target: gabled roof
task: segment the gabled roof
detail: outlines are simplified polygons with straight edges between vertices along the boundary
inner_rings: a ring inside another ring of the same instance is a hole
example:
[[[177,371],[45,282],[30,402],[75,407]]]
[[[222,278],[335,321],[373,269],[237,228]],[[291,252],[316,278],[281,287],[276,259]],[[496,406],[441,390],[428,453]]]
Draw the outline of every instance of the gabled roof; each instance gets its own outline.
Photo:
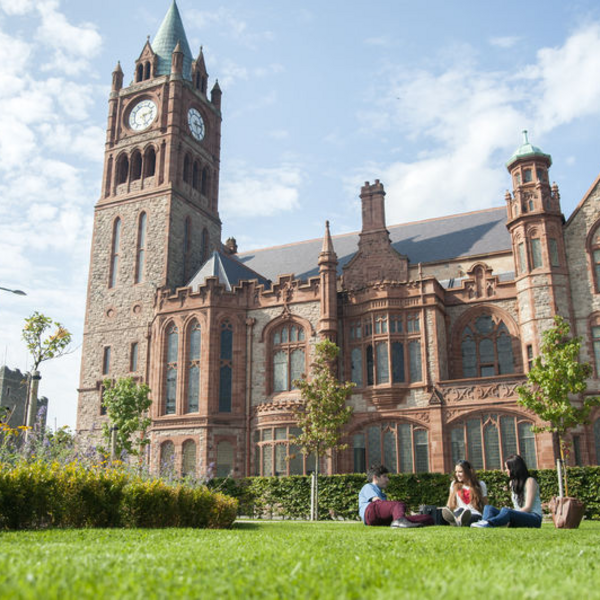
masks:
[[[186,286],[196,290],[200,285],[204,284],[206,278],[214,276],[218,278],[220,283],[229,291],[241,281],[246,280],[257,280],[266,287],[270,287],[270,282],[265,278],[260,275],[237,260],[215,250],[209,259],[202,265],[200,269],[193,277]]]
[[[512,251],[511,239],[506,226],[507,213],[504,207],[491,209],[416,222],[394,225],[388,227],[393,248],[401,254],[408,256],[410,264],[440,262],[460,257]],[[243,264],[273,281],[281,274],[293,274],[301,280],[318,275],[318,257],[324,240],[320,238],[286,245],[240,253],[237,257]],[[333,246],[339,260],[337,273],[341,276],[344,265],[348,263],[357,251],[359,236],[359,232],[333,236]]]
[[[188,43],[183,24],[176,2],[173,1],[152,43],[152,49],[158,56],[157,75],[168,75],[171,71],[172,53],[179,42],[180,49],[183,53],[183,75],[185,79],[191,80],[191,76],[192,54]]]

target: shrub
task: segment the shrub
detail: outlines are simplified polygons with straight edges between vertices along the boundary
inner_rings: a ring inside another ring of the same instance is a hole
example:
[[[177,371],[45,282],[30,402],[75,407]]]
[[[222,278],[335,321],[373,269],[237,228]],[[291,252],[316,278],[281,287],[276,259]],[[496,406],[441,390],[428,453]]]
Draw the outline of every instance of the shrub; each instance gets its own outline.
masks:
[[[217,488],[223,486],[229,495],[236,498],[239,503],[239,514],[261,518],[307,518],[310,511],[310,478],[301,476],[285,477],[253,477],[235,480],[213,479],[210,485]],[[451,475],[439,473],[392,474],[387,492],[388,498],[406,501],[409,510],[417,511],[421,504],[445,505],[448,495]],[[364,474],[319,476],[319,492],[320,498],[319,519],[358,519],[358,493],[366,481]],[[587,518],[600,520],[600,467],[574,467],[568,469],[571,483],[570,494],[585,502]],[[480,472],[480,477],[487,485],[489,502],[497,506],[512,506],[507,477],[502,471]],[[558,493],[556,470],[531,470],[539,484],[542,502],[547,502]]]
[[[0,529],[26,529],[52,527],[204,527],[216,528],[230,527],[237,514],[237,501],[222,494],[210,491],[205,486],[193,487],[181,484],[169,484],[159,479],[144,479],[132,475],[122,468],[84,467],[76,462],[65,465],[39,461],[29,463],[23,462],[13,465],[0,464]]]

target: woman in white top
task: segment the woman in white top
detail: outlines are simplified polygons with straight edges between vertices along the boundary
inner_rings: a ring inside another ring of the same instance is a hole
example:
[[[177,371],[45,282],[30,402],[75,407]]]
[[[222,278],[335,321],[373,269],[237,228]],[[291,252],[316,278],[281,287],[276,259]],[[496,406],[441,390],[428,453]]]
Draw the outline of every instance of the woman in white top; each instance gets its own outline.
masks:
[[[530,476],[526,463],[520,455],[510,455],[505,462],[505,470],[509,477],[509,484],[514,508],[503,507],[499,509],[487,504],[483,512],[483,519],[473,524],[472,526],[485,528],[503,526],[540,528],[542,523],[542,509],[538,482]]]
[[[442,508],[442,517],[453,526],[468,526],[472,523],[479,521],[482,517],[482,512],[487,502],[487,489],[486,484],[478,479],[470,463],[466,460],[459,460],[455,467],[453,480],[450,487],[450,492],[446,507]]]

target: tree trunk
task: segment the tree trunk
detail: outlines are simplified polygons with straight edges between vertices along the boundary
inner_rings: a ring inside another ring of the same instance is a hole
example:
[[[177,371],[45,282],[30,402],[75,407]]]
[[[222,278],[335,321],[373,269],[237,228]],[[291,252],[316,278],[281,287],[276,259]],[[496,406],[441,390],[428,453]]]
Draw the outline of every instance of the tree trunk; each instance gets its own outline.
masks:
[[[32,434],[35,425],[37,413],[37,405],[39,382],[41,378],[39,371],[35,370],[30,375],[30,381],[26,417],[25,424],[28,428],[25,432],[25,440],[27,441]]]
[[[563,440],[559,434],[557,434],[558,441],[559,445],[560,457],[557,461],[557,469],[559,488],[559,497],[563,498],[563,474],[564,476],[564,495],[568,497],[568,485],[566,469],[564,453],[564,445]]]
[[[318,521],[318,485],[319,463],[319,456],[317,453],[315,456],[315,469],[312,475],[311,482],[311,500],[310,521]]]

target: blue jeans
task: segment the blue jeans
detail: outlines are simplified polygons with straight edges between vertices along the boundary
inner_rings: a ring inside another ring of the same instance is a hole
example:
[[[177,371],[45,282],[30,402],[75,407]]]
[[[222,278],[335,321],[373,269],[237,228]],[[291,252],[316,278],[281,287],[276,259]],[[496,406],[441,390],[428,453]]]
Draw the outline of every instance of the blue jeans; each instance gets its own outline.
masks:
[[[483,519],[489,522],[493,526],[497,526],[510,525],[510,527],[521,527],[540,528],[542,523],[542,518],[537,514],[520,511],[504,507],[500,509],[490,505],[485,505],[483,512]]]

